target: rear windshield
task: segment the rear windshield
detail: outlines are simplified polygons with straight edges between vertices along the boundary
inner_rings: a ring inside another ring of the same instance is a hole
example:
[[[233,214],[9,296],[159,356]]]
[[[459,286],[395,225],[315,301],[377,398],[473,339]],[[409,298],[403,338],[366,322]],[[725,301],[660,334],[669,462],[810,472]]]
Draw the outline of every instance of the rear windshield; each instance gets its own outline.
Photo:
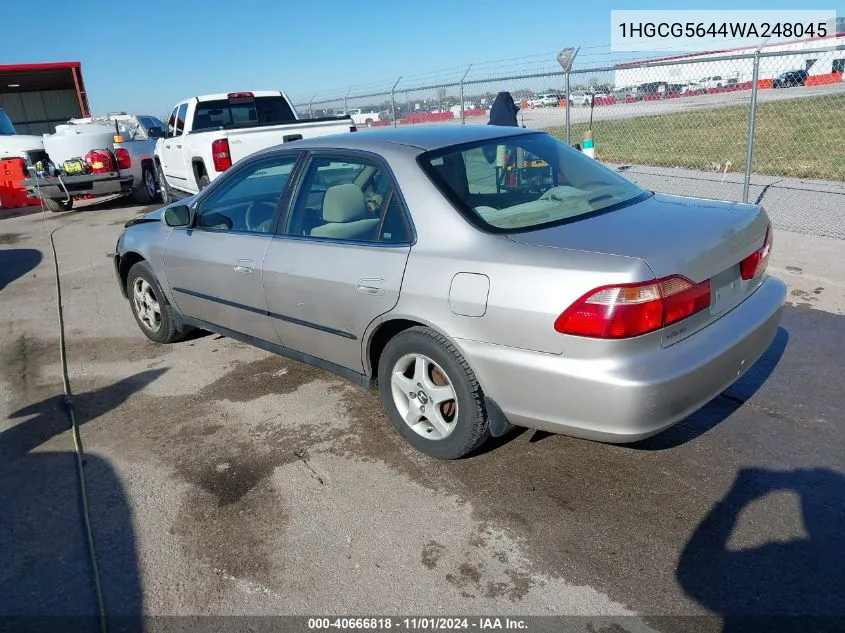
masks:
[[[423,168],[453,203],[474,223],[484,229],[496,232],[509,232],[529,230],[619,208],[648,197],[649,193],[599,163],[544,132],[484,141],[425,153],[418,158]]]
[[[271,125],[295,122],[296,117],[287,101],[282,96],[270,96],[250,99],[239,98],[235,100],[226,99],[198,102],[194,116],[192,130],[225,129]]]

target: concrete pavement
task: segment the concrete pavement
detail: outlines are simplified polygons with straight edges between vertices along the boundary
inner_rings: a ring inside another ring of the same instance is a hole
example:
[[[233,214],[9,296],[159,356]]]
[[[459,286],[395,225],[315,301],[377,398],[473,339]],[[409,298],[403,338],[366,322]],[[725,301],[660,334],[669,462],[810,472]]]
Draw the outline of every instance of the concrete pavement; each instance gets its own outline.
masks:
[[[375,395],[325,373],[212,334],[169,346],[155,346],[142,336],[116,286],[109,257],[122,225],[138,208],[94,209],[48,217],[47,228],[65,225],[56,235],[64,294],[70,375],[86,450],[92,514],[107,606],[111,614],[545,614],[616,615],[623,630],[717,630],[722,620],[657,617],[761,612],[845,612],[845,578],[841,527],[845,512],[841,358],[845,355],[842,241],[778,232],[771,265],[773,272],[786,272],[792,299],[773,347],[736,385],[688,420],[654,439],[625,448],[526,431],[504,439],[471,459],[440,463],[410,450],[386,420]],[[71,489],[56,488],[42,498],[25,485],[24,462],[46,453],[70,482],[69,440],[56,399],[61,392],[50,254],[40,215],[0,219],[3,264],[0,291],[3,398],[0,443],[4,453],[3,499],[6,516],[41,516],[35,523],[54,530],[54,508],[66,505],[62,541],[35,533],[16,548],[3,547],[0,577],[4,588],[19,582],[26,568],[51,589],[66,586],[61,577],[24,564],[63,555],[43,550],[47,542],[62,552],[80,590],[88,573]],[[25,592],[2,592],[0,613],[28,609]],[[58,594],[60,613],[74,598]],[[80,598],[78,611],[90,612],[90,603]]]

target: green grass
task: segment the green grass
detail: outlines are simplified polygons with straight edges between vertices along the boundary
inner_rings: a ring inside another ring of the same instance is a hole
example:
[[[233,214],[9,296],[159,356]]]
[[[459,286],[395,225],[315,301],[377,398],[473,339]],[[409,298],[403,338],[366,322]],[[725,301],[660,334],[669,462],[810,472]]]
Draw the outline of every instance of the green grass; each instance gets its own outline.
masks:
[[[607,121],[593,121],[593,132],[597,158],[604,162],[699,169],[709,169],[713,163],[724,166],[730,160],[729,172],[740,172],[744,170],[749,108],[745,105]],[[752,172],[759,174],[845,181],[845,94],[818,97],[794,99],[758,104]],[[571,143],[581,142],[588,123],[578,123],[571,126]],[[565,139],[565,127],[555,127],[548,131]]]

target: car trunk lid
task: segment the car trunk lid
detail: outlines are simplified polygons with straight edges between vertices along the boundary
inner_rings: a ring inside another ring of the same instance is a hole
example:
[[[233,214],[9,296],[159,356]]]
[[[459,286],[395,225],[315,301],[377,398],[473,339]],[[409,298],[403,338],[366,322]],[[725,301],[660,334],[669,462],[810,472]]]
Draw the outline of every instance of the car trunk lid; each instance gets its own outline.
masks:
[[[680,341],[716,320],[740,303],[759,286],[760,275],[748,280],[741,279],[740,262],[763,246],[769,220],[764,210],[758,205],[656,194],[641,202],[612,212],[590,216],[558,226],[508,235],[513,241],[540,246],[574,249],[639,258],[646,262],[657,279],[680,274],[695,283],[711,280],[711,303],[710,308],[663,330],[664,346]]]

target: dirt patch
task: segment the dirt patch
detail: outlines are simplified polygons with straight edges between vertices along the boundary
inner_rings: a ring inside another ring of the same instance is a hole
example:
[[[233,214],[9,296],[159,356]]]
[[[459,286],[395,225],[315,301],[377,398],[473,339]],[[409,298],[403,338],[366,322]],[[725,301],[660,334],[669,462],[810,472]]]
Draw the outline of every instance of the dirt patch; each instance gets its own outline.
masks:
[[[2,233],[0,236],[0,245],[11,245],[16,244],[22,240],[20,239],[29,239],[29,238],[20,233]]]
[[[445,546],[433,540],[428,542],[422,551],[422,564],[429,569],[434,569],[437,565],[438,562],[445,552]]]
[[[270,356],[254,361],[234,364],[234,368],[221,378],[202,389],[198,395],[205,399],[245,402],[273,394],[288,394],[315,380],[331,378],[326,372],[304,364],[291,361],[279,356]]]

